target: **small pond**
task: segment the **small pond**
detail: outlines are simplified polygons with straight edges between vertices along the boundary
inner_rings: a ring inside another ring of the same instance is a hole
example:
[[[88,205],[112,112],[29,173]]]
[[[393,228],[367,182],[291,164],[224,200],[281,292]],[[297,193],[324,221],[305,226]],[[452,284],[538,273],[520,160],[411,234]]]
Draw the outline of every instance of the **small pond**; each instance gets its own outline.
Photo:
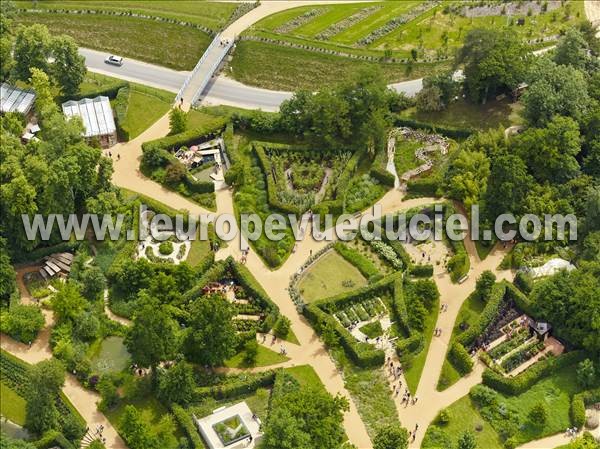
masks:
[[[119,372],[128,366],[130,362],[130,355],[124,344],[124,339],[121,337],[111,336],[103,340],[99,352],[91,359],[93,371],[101,374],[111,372]]]

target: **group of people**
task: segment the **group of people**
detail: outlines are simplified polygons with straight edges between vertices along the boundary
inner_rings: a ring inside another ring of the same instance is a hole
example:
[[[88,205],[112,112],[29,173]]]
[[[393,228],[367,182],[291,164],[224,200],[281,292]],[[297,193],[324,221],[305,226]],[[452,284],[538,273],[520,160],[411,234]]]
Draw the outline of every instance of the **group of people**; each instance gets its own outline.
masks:
[[[247,257],[249,253],[249,249],[246,249],[242,250],[242,255],[240,261],[241,264],[246,264],[247,260]]]
[[[446,312],[448,309],[448,305],[447,303],[443,303],[441,306],[441,312]]]
[[[572,427],[574,428],[567,428],[566,431],[567,436],[573,438],[577,437],[578,431],[579,429],[576,427]]]
[[[110,151],[108,151],[108,155],[112,160],[112,152]],[[120,160],[120,155],[121,154],[117,153],[117,160]]]
[[[436,327],[434,331],[434,335],[437,337],[440,337],[442,334],[442,329],[438,327]]]

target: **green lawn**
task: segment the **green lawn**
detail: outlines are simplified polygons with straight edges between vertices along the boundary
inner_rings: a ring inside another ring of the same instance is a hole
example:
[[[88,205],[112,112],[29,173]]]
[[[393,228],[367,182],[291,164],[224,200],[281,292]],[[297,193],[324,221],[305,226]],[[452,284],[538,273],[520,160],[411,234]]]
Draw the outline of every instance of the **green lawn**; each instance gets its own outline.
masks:
[[[408,387],[412,394],[416,393],[419,381],[422,373],[424,369],[428,351],[433,336],[433,332],[436,324],[439,312],[439,300],[434,303],[430,312],[426,317],[423,334],[424,340],[424,346],[421,352],[412,359],[410,366],[405,369],[405,377]]]
[[[383,330],[380,322],[378,321],[374,321],[376,322],[369,323],[359,328],[360,331],[370,339],[374,339],[382,335],[383,334]]]
[[[254,364],[249,366],[245,361],[246,351],[243,350],[228,360],[225,361],[225,366],[229,368],[238,368],[259,367],[274,365],[290,360],[289,358],[260,345],[258,347],[258,352],[256,360]]]
[[[1,415],[16,424],[22,426],[25,424],[26,410],[26,401],[13,390],[3,383],[0,383],[0,411]]]
[[[238,403],[241,401],[245,401],[251,410],[260,418],[263,423],[266,421],[268,414],[268,406],[270,394],[270,390],[265,388],[258,388],[255,392],[230,399],[225,399],[217,400],[211,397],[204,398],[201,403],[195,404],[188,409],[199,418],[210,415],[215,409],[222,407],[227,407]]]
[[[450,422],[445,426],[438,423],[433,424],[429,427],[422,448],[446,447],[447,442],[446,438],[455,443],[456,437],[466,430],[472,431],[475,435],[480,448],[499,449],[503,447],[501,443],[500,435],[511,429],[514,434],[512,438],[518,446],[530,441],[539,439],[558,433],[571,426],[570,415],[570,404],[572,395],[581,390],[576,381],[576,371],[571,367],[566,367],[554,373],[550,376],[538,382],[525,392],[519,395],[509,396],[498,393],[498,405],[493,409],[486,407],[479,412],[474,402],[467,395],[446,409],[450,416]],[[544,403],[549,413],[546,423],[542,426],[532,423],[528,417],[530,410],[540,402]],[[483,430],[479,432],[475,429],[477,425],[482,425]],[[510,416],[512,425],[508,425],[506,416]]]
[[[196,266],[207,257],[210,252],[210,245],[209,241],[205,240],[196,239],[192,241],[190,251],[186,260],[186,262],[192,266],[192,267]]]
[[[302,365],[289,368],[285,368],[285,371],[290,374],[300,383],[301,387],[305,387],[324,388],[323,384],[312,366],[308,365]]]
[[[447,108],[442,111],[425,113],[417,111],[414,107],[402,112],[400,116],[419,121],[454,127],[486,130],[491,128],[495,129],[501,126],[504,128],[520,123],[517,112],[521,106],[517,103],[513,103],[507,98],[501,101],[493,100],[488,102],[484,105],[470,103],[464,100],[459,100],[450,104]]]
[[[120,434],[120,422],[127,405],[133,405],[139,410],[150,425],[156,428],[164,416],[169,414],[168,409],[157,399],[149,393],[138,395],[141,397],[127,398],[120,402],[115,408],[107,410],[104,414]],[[173,421],[173,429],[165,429],[169,432],[178,440],[185,436],[181,428]],[[163,449],[176,449],[174,447]]]
[[[380,67],[386,80],[391,83],[421,77],[443,68],[449,68],[449,65],[424,64],[414,64],[410,69],[406,64],[396,63],[382,63],[361,61],[345,57],[319,53],[272,44],[249,41],[242,41],[237,45],[231,65],[232,69],[230,74],[240,82],[269,89],[295,91],[299,89],[317,89],[327,85],[333,85],[355,73],[362,67],[369,67],[376,66]]]
[[[243,41],[238,47],[232,64],[234,68],[233,75],[240,81],[268,88],[295,90],[300,87],[313,89],[332,82],[346,75],[361,65],[377,64],[381,66],[387,79],[391,82],[420,77],[433,71],[432,67],[447,68],[456,50],[461,47],[465,36],[471,28],[504,28],[528,41],[532,50],[550,45],[556,41],[543,43],[538,41],[543,37],[553,37],[559,35],[563,30],[584,18],[583,2],[571,0],[557,10],[530,17],[523,15],[508,18],[504,15],[469,18],[445,9],[449,5],[461,2],[445,0],[435,8],[421,12],[411,20],[379,36],[367,43],[360,41],[391,20],[414,10],[423,0],[369,3],[345,3],[333,5],[311,5],[288,10],[266,17],[245,31],[244,35],[317,48],[346,54],[365,55],[380,58],[387,52],[396,59],[395,63],[360,62],[343,56],[291,48],[283,45]],[[408,72],[406,62],[410,59],[412,50],[417,50],[418,61],[435,61],[428,66],[412,65],[412,72]],[[293,20],[314,9],[319,12],[296,27],[285,27]],[[349,22],[344,20],[363,11],[356,21]],[[525,19],[525,26],[516,26],[517,17]],[[318,35],[333,28],[337,32]]]
[[[382,367],[372,368],[360,368],[352,364],[345,354],[343,349],[334,349],[332,353],[333,358],[343,371],[345,386],[355,403],[369,435],[372,440],[380,427],[390,424],[397,424],[399,420],[396,407],[391,394],[391,390]]]
[[[156,17],[172,18],[198,24],[217,31],[226,24],[237,5],[233,3],[180,0],[175,2],[162,0],[154,1],[125,1],[117,0],[111,1],[89,0],[87,1],[50,1],[38,2],[34,5],[36,9],[55,9],[72,10],[91,9],[99,11],[130,11]],[[32,8],[32,1],[15,1],[16,6],[20,8]]]
[[[298,289],[304,299],[307,303],[344,292],[354,290],[359,287],[366,285],[367,281],[358,269],[344,259],[334,251],[330,251],[313,264],[306,272],[301,279],[298,285]]]
[[[466,323],[470,326],[475,323],[485,306],[485,303],[477,298],[473,295],[470,295],[464,302],[461,307],[454,326],[451,341],[458,335],[463,332],[460,328],[461,323]],[[446,356],[437,387],[438,391],[442,391],[449,387],[458,381],[461,377],[460,373],[455,369]]]
[[[445,425],[431,424],[427,430],[421,448],[426,449],[450,448],[455,447],[457,440],[461,433],[467,430],[471,431],[475,436],[478,448],[493,449],[503,449],[500,439],[493,427],[483,419],[474,406],[468,394],[454,403],[446,409],[449,415],[450,419],[449,423]],[[481,426],[481,431],[476,430],[477,426]]]
[[[415,155],[415,151],[424,145],[422,143],[412,140],[407,140],[400,137],[396,141],[394,160],[396,171],[399,177],[404,173],[417,167],[423,163]]]
[[[149,92],[140,91],[137,87],[133,87],[130,94],[130,99],[126,118],[119,126],[128,132],[129,138],[131,140],[139,135],[157,121],[161,117],[170,110],[172,103],[165,100]]]
[[[16,19],[16,23],[27,25],[37,23],[46,25],[52,34],[69,34],[82,46],[123,56],[126,64],[129,57],[179,70],[191,70],[213,38],[198,29],[144,19],[103,15],[43,13],[20,13]]]

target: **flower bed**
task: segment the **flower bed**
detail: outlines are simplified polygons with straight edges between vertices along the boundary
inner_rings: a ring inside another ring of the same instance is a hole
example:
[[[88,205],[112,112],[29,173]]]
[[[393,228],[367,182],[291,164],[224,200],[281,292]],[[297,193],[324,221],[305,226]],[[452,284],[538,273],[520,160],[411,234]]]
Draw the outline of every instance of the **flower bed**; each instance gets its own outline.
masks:
[[[328,8],[316,8],[308,11],[286,22],[274,30],[276,33],[285,34],[289,33],[303,25],[311,21],[315,18],[323,14],[329,10]]]
[[[520,346],[524,343],[529,339],[529,333],[527,329],[521,329],[511,338],[500,344],[488,352],[492,359],[499,360],[504,356]]]
[[[529,360],[535,356],[545,348],[544,342],[539,342],[535,341],[525,345],[513,354],[512,354],[502,361],[501,366],[506,372],[511,372],[516,368]]]
[[[427,1],[415,7],[402,16],[395,17],[387,22],[382,26],[374,30],[366,36],[362,38],[357,43],[364,46],[372,44],[373,42],[391,32],[397,28],[409,22],[420,15],[436,6],[441,2],[438,1]]]
[[[315,36],[320,40],[327,40],[366,18],[367,17],[382,8],[382,6],[373,6],[361,10],[354,14],[338,22],[334,23],[324,30]]]

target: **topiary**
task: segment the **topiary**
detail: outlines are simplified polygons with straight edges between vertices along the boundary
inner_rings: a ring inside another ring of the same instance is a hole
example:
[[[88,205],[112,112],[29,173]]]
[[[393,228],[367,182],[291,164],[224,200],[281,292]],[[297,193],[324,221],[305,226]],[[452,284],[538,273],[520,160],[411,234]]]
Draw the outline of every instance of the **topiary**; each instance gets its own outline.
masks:
[[[165,241],[159,244],[159,253],[164,256],[169,255],[173,252],[173,246],[172,242],[168,241]]]

